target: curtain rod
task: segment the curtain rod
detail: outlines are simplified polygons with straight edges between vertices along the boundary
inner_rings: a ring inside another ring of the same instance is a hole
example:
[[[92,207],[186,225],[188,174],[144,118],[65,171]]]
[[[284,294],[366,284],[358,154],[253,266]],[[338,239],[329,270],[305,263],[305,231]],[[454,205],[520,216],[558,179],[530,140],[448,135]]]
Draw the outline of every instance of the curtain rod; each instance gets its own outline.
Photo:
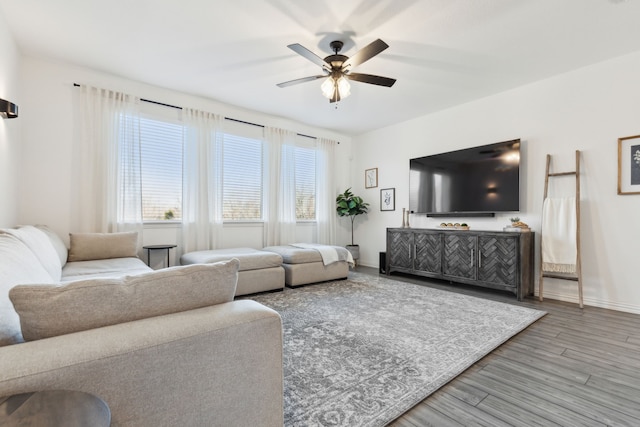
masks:
[[[143,98],[140,98],[141,101],[153,104],[171,108],[182,110],[183,107],[151,100]],[[264,128],[266,126],[258,124],[237,119],[226,117],[224,119],[240,123]],[[297,133],[298,136],[314,139],[318,139],[316,137],[303,134]],[[74,87],[80,87],[81,85],[76,83],[72,83]]]
[[[141,101],[154,104],[163,106],[167,107],[181,110],[183,109],[182,107],[164,103],[156,101],[140,98]],[[75,83],[73,83],[73,86],[75,87],[79,87],[82,85]]]

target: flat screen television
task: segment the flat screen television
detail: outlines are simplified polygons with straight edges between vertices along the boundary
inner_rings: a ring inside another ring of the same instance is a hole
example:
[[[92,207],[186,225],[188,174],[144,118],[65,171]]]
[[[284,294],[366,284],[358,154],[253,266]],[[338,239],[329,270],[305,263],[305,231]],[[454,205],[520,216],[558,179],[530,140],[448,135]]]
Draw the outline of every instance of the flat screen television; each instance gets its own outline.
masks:
[[[410,194],[409,209],[411,213],[436,217],[455,216],[492,216],[498,212],[512,212],[520,210],[520,140],[516,139],[487,145],[416,158],[410,160]]]

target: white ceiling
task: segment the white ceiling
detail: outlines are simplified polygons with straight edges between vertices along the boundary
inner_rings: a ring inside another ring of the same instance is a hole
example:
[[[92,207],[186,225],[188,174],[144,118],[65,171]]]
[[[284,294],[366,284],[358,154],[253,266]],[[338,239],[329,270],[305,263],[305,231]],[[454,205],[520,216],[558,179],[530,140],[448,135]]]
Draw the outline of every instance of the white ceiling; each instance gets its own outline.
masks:
[[[229,104],[352,135],[389,125],[628,53],[640,50],[640,0],[227,0],[0,0],[0,9],[21,51],[26,55],[58,59],[162,87],[203,96]],[[396,85],[388,88],[352,82],[352,95],[334,107],[320,93],[321,80],[279,89],[277,83],[321,73],[319,67],[285,47],[297,42],[323,57],[331,53],[329,43],[336,38],[346,43],[342,53],[349,56],[379,37],[391,47],[353,71],[397,78]]]

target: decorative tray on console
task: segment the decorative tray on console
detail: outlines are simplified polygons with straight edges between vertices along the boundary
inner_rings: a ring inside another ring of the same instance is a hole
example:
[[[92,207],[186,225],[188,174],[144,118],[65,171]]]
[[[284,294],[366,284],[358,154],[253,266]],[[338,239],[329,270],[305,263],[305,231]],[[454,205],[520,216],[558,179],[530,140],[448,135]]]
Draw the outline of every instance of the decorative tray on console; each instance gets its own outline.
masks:
[[[508,232],[529,232],[532,230],[528,227],[517,227],[505,226],[503,229],[503,231]]]
[[[531,230],[529,226],[525,223],[521,221],[518,217],[513,217],[515,218],[511,218],[511,224],[508,225],[503,228],[503,231],[508,232],[530,232]]]
[[[463,230],[468,230],[471,228],[465,223],[442,223],[437,227],[442,229]]]

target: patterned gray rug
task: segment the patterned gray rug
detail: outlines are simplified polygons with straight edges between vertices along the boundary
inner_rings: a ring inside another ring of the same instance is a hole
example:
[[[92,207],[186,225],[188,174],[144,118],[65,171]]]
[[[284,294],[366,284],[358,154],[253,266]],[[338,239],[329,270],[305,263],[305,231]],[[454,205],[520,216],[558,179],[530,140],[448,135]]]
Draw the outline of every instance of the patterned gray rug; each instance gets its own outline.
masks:
[[[545,314],[540,311],[377,277],[350,272],[349,280],[337,281],[251,297],[279,312],[283,320],[284,336],[285,426],[384,426],[448,382],[498,346]]]

